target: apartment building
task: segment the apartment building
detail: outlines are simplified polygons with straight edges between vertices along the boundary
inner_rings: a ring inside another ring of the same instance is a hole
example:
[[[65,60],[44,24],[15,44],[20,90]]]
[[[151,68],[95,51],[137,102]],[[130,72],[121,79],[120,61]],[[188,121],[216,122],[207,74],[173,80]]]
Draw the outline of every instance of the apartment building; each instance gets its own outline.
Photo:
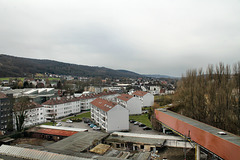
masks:
[[[142,114],[142,105],[143,105],[141,100],[137,97],[135,97],[131,95],[125,94],[121,94],[121,95],[117,97],[117,103],[121,105],[125,108],[129,110],[129,114],[132,115],[138,114]]]
[[[12,116],[12,111],[13,107],[11,102],[9,98],[8,99],[7,95],[1,92],[0,93],[0,131],[6,131],[8,129],[12,129],[13,125]]]
[[[24,112],[26,112],[26,117],[24,121],[24,127],[28,127],[40,124],[46,122],[45,114],[44,111],[44,107],[42,105],[32,102],[32,107],[28,109]]]
[[[81,108],[80,103],[81,103],[79,99],[74,97],[56,97],[58,98],[53,98],[47,101],[42,104],[44,107],[46,118],[46,120],[58,119],[59,118],[65,117],[69,115],[74,114],[81,112]]]
[[[89,110],[91,109],[91,105],[90,103],[97,98],[102,98],[110,101],[114,101],[116,97],[120,95],[121,94],[119,94],[115,92],[101,92],[103,93],[94,94],[96,93],[88,94],[84,94],[77,98],[80,100],[81,110]]]
[[[120,131],[125,131],[129,130],[129,111],[125,108],[118,104],[114,102],[109,101],[105,99],[99,98],[98,98],[91,102],[91,117],[95,122],[98,125],[107,132]]]
[[[153,106],[154,102],[154,96],[151,94],[147,92],[141,91],[136,91],[132,93],[132,96],[139,98],[142,102],[142,106],[145,107]]]

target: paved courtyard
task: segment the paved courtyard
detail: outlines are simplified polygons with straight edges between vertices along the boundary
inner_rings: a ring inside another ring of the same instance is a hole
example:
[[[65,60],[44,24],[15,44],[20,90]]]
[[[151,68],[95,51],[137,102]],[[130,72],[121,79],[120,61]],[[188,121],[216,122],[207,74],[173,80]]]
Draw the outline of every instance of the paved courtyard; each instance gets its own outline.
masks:
[[[129,123],[130,131],[128,132],[133,133],[147,134],[151,134],[156,135],[162,134],[163,133],[153,130],[143,130],[143,128],[138,126],[139,125],[134,125],[133,123]],[[70,123],[62,122],[60,121],[62,120],[57,120],[57,121],[62,123],[62,126],[65,127],[79,128],[84,129],[88,129],[89,132],[99,132],[97,131],[96,131],[91,128],[89,128],[91,127],[87,125],[89,124],[82,122],[76,122]]]

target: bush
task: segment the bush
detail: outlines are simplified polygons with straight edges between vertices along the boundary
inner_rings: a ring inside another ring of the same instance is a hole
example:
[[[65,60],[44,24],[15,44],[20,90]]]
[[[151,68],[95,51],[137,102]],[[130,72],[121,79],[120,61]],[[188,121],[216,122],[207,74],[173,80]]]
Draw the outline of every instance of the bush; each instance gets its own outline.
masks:
[[[70,120],[74,122],[82,122],[82,118],[71,118]]]

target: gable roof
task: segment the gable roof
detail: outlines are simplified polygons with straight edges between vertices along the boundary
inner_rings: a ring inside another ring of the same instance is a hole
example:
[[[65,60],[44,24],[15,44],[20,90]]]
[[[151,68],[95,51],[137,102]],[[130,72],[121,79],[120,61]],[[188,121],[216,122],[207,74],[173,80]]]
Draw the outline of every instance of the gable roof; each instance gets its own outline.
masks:
[[[95,93],[84,95],[84,94],[77,98],[80,99],[91,99],[100,97],[112,95],[116,94],[118,93],[114,92],[108,91],[110,92],[102,92],[97,94]]]
[[[132,97],[133,99],[133,96],[126,94],[122,94],[116,98],[120,99],[124,101],[127,101],[131,99]]]
[[[141,96],[141,97],[147,94],[147,92],[141,91],[136,91],[132,94],[134,95]]]
[[[2,99],[3,98],[7,98],[7,97],[4,93],[0,92],[0,98]]]
[[[62,104],[70,102],[78,101],[78,99],[74,97],[72,98],[63,97],[59,97],[57,98],[53,98],[43,103],[42,105],[53,105]]]
[[[95,99],[95,100],[91,102],[91,104],[104,111],[107,112],[113,108],[117,105],[117,103],[111,102],[107,100],[100,98],[99,98]]]

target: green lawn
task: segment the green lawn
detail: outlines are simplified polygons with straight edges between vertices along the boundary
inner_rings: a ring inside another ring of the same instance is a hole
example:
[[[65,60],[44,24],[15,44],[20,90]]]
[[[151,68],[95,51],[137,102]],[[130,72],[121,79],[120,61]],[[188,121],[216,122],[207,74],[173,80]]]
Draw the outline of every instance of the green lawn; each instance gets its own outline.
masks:
[[[7,80],[9,80],[11,78],[11,79],[15,79],[19,80],[24,81],[25,77],[3,77],[1,79],[0,77],[0,81]]]
[[[42,124],[43,125],[51,125],[52,127],[53,123],[54,122],[47,122]]]
[[[91,118],[91,113],[89,112],[84,112],[86,113],[82,113],[76,116],[69,117],[67,118],[62,120],[62,122],[64,122],[68,119],[75,118],[85,118],[83,117],[87,118]]]
[[[59,78],[50,78],[49,76],[48,80],[51,81],[59,81],[61,79]]]
[[[148,118],[148,114],[144,114],[140,115],[137,115],[129,116],[129,119],[133,119],[134,120],[142,123],[149,127],[152,127],[150,120]]]

